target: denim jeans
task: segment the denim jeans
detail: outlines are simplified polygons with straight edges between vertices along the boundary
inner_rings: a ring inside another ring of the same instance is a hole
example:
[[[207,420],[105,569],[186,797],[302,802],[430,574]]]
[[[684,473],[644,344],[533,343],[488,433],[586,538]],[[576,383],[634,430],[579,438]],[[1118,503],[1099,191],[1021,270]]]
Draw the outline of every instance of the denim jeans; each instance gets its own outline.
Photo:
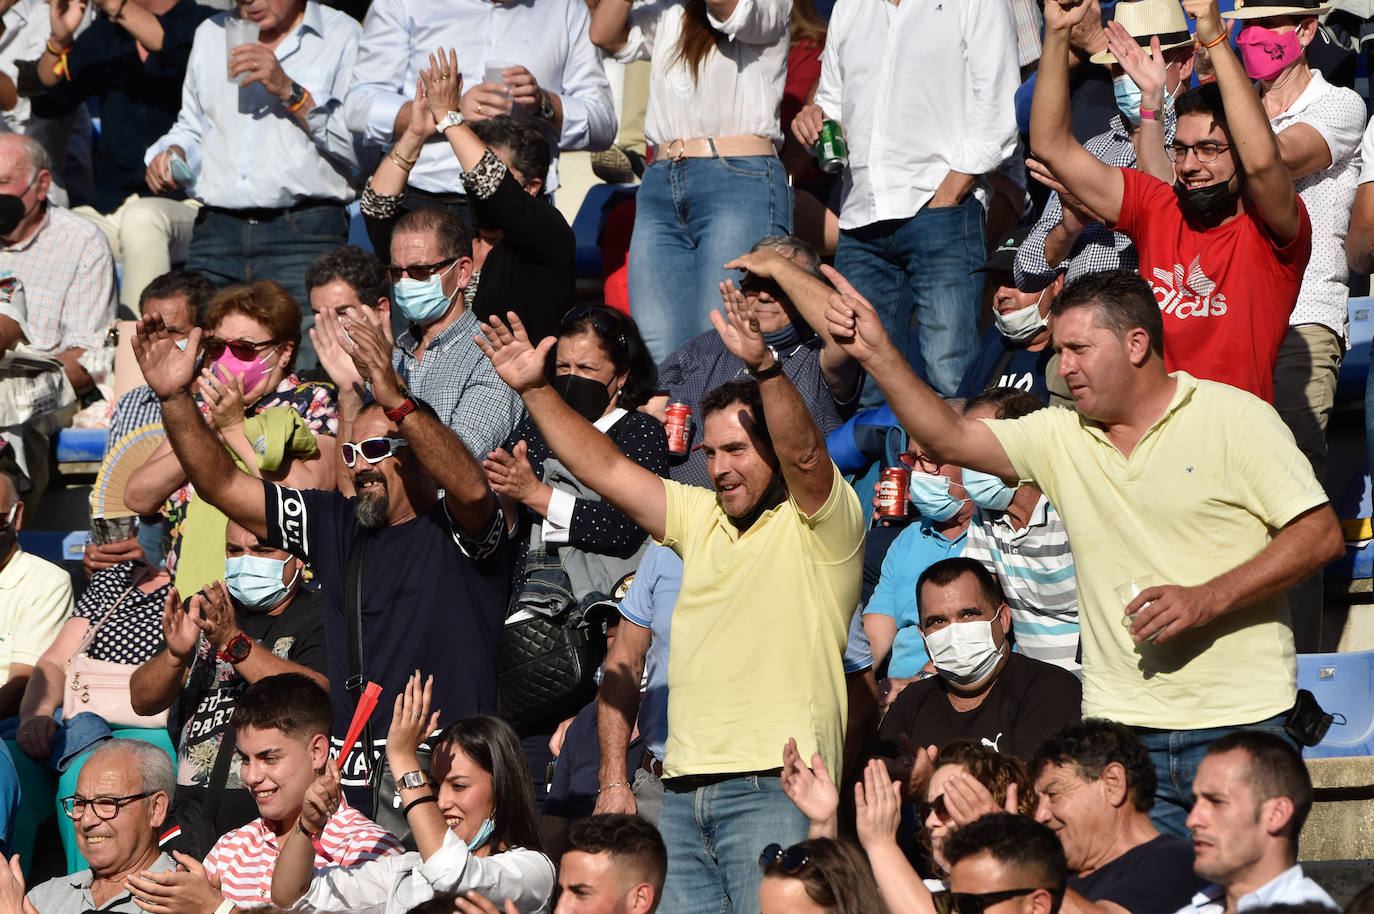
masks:
[[[1157,777],[1157,789],[1150,819],[1161,832],[1187,838],[1189,833],[1186,823],[1193,801],[1193,783],[1198,767],[1210,743],[1237,730],[1258,730],[1278,735],[1300,752],[1301,747],[1283,730],[1285,712],[1268,719],[1249,725],[1172,731],[1136,727],[1132,728],[1148,749]]]
[[[971,274],[986,259],[983,207],[971,193],[962,203],[952,207],[924,208],[910,219],[885,221],[840,233],[834,267],[874,306],[888,334],[918,371],[941,396],[952,397],[979,350],[979,316],[985,274]],[[860,401],[864,407],[881,405],[883,398],[876,385],[867,384]],[[913,313],[917,329],[914,350],[910,341]]]
[[[348,241],[349,219],[344,205],[323,204],[284,212],[274,218],[253,220],[203,208],[198,214],[191,241],[186,267],[206,274],[217,287],[269,279],[279,282],[295,299],[302,313],[301,341],[296,362],[297,370],[311,368],[318,364],[309,336],[313,317],[305,287],[305,272],[315,259]]]
[[[668,849],[668,868],[659,914],[759,914],[758,891],[762,876],[757,860],[765,846],[775,841],[785,847],[805,840],[809,826],[805,817],[783,793],[779,777],[749,776],[734,778],[688,791],[665,790],[658,827]]]
[[[628,262],[628,283],[631,309],[654,361],[658,363],[688,339],[710,328],[709,312],[722,308],[718,284],[727,278],[740,279],[740,272],[725,270],[723,264],[748,251],[755,242],[769,235],[791,233],[794,204],[783,164],[774,156],[658,160],[645,171],[636,199],[636,213]]]

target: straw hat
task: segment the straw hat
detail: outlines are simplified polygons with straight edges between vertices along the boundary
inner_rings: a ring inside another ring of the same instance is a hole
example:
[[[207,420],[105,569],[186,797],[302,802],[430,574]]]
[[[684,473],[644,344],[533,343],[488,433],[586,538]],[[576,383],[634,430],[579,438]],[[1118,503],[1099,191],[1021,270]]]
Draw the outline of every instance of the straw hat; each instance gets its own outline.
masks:
[[[1318,0],[1235,0],[1234,10],[1221,13],[1223,18],[1241,20],[1263,18],[1274,16],[1320,16],[1332,8],[1331,4],[1319,4]]]
[[[1178,0],[1119,0],[1115,5],[1114,18],[1142,47],[1149,48],[1152,37],[1159,36],[1162,51],[1192,45],[1194,39],[1189,30],[1187,19]],[[1116,59],[1108,49],[1091,55],[1091,62],[1097,64],[1115,63]],[[1300,0],[1284,0],[1284,2],[1300,2]],[[1265,0],[1251,0],[1252,4]]]

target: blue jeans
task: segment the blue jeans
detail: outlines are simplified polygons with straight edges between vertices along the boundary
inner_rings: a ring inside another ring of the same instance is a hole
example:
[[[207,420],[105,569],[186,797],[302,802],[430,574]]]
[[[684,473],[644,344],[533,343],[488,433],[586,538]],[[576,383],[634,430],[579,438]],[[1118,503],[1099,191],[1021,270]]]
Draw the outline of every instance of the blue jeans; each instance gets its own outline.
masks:
[[[1283,730],[1286,712],[1256,723],[1239,726],[1170,731],[1136,727],[1132,728],[1148,749],[1158,779],[1154,805],[1151,811],[1152,822],[1162,832],[1188,838],[1189,832],[1186,823],[1193,801],[1193,781],[1208,745],[1219,738],[1240,730],[1258,730],[1278,735],[1300,752],[1301,747]]]
[[[758,891],[762,876],[757,857],[768,844],[776,842],[785,847],[806,840],[808,821],[782,791],[780,778],[750,775],[730,779],[692,790],[675,791],[668,781],[657,826],[668,848],[668,868],[659,914],[755,914],[759,913]]]
[[[749,250],[755,242],[767,236],[792,232],[793,200],[784,167],[775,156],[691,158],[678,161],[658,160],[645,171],[636,199],[636,212],[628,263],[628,288],[632,312],[653,358],[657,364],[688,339],[710,328],[709,313],[722,307],[718,284],[727,278],[740,279],[739,271],[726,271],[722,265]]]
[[[294,297],[301,311],[301,343],[296,361],[296,369],[312,368],[318,364],[309,336],[313,317],[305,287],[305,274],[310,265],[320,256],[348,242],[349,218],[343,205],[323,204],[280,213],[275,218],[249,219],[202,207],[193,231],[186,268],[204,272],[217,287],[268,279],[278,281]]]
[[[952,207],[924,208],[910,219],[885,221],[840,233],[834,266],[875,307],[889,336],[932,387],[943,397],[952,397],[979,350],[979,316],[985,275],[970,273],[986,260],[983,206],[970,194],[962,203]],[[864,407],[881,405],[883,397],[876,385],[867,384],[860,401]],[[910,343],[913,313],[917,329],[915,349]]]

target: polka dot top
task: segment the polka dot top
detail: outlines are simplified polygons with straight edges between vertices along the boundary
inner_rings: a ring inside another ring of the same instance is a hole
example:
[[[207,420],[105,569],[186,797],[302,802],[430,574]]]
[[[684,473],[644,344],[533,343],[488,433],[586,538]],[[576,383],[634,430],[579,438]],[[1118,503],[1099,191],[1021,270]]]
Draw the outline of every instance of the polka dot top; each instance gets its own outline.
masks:
[[[166,584],[150,593],[134,590],[100,629],[86,652],[92,659],[129,664],[141,664],[155,655],[162,647],[163,635],[161,620],[163,608],[170,584]],[[135,572],[142,564],[134,561],[127,561],[96,573],[74,609],[72,618],[87,618],[94,626],[129,587]]]

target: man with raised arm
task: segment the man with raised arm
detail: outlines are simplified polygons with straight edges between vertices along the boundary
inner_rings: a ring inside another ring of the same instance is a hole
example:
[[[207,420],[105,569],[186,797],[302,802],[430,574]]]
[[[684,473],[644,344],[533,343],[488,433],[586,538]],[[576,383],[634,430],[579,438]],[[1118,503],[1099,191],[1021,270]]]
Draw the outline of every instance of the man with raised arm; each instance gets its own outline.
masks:
[[[1231,46],[1215,0],[1182,0],[1185,11],[1197,21],[1196,39],[1210,51],[1217,82],[1184,93],[1177,99],[1175,136],[1166,151],[1173,164],[1173,187],[1139,170],[1110,167],[1087,151],[1069,132],[1068,32],[1087,10],[1081,0],[1049,0],[1045,9],[1046,28],[1031,116],[1031,144],[1036,156],[1082,204],[1136,244],[1140,273],[1150,284],[1163,316],[1166,371],[1183,370],[1199,378],[1228,383],[1272,403],[1274,367],[1311,251],[1312,223],[1296,192],[1267,117],[1252,84]],[[1142,105],[1141,150],[1164,146],[1162,83]]]
[[[198,413],[189,386],[194,375],[200,332],[195,330],[183,352],[156,316],[139,323],[134,346],[145,379],[162,402],[163,420],[173,447],[198,495],[270,545],[291,552],[310,564],[322,591],[335,741],[346,733],[362,682],[375,681],[391,696],[403,689],[408,673],[418,668],[451,670],[434,702],[453,718],[496,712],[496,659],[509,590],[511,549],[502,513],[482,470],[457,435],[405,389],[391,364],[391,348],[373,314],[366,322],[332,319],[320,325],[353,361],[361,381],[370,385],[375,401],[361,409],[340,451],[355,496],[277,486],[240,472]],[[366,773],[379,771],[388,721],[377,715],[371,732],[340,765],[349,802],[367,814],[373,810]],[[361,670],[352,673],[346,607],[346,573],[355,550],[363,550],[359,594]]]
[[[973,420],[958,415],[914,375],[885,333],[874,309],[839,274],[830,271],[839,291],[827,312],[832,331],[879,385],[903,426],[937,459],[1038,487],[1059,510],[1075,551],[1083,659],[1083,714],[1131,724],[1148,747],[1160,781],[1152,817],[1162,830],[1182,835],[1199,748],[1231,729],[1256,725],[1280,730],[1295,699],[1295,652],[1283,591],[1345,552],[1342,534],[1321,486],[1272,406],[1241,390],[1165,369],[1166,342],[1159,309],[1147,282],[1127,270],[1092,274],[1070,284],[1051,309],[1054,346],[1061,356],[1058,371],[1073,395],[1077,411],[1046,409],[1012,420]]]
[[[743,361],[752,379],[730,382],[707,394],[702,404],[703,444],[714,492],[662,479],[624,457],[605,436],[571,410],[548,384],[544,367],[553,337],[533,347],[514,314],[510,326],[494,318],[480,343],[503,379],[518,392],[553,452],[573,474],[683,558],[683,579],[672,618],[669,669],[669,723],[664,762],[665,795],[658,825],[671,852],[661,911],[667,914],[723,909],[757,913],[758,849],[771,842],[795,843],[806,836],[807,822],[781,789],[778,749],[797,733],[803,758],[820,751],[831,771],[839,771],[846,713],[843,655],[849,623],[858,602],[865,518],[859,500],[829,458],[823,437],[774,352],[765,344],[749,301],[725,284],[726,319],[714,312],[711,320],[729,351]],[[599,792],[623,791],[629,805],[629,782],[601,783]]]

